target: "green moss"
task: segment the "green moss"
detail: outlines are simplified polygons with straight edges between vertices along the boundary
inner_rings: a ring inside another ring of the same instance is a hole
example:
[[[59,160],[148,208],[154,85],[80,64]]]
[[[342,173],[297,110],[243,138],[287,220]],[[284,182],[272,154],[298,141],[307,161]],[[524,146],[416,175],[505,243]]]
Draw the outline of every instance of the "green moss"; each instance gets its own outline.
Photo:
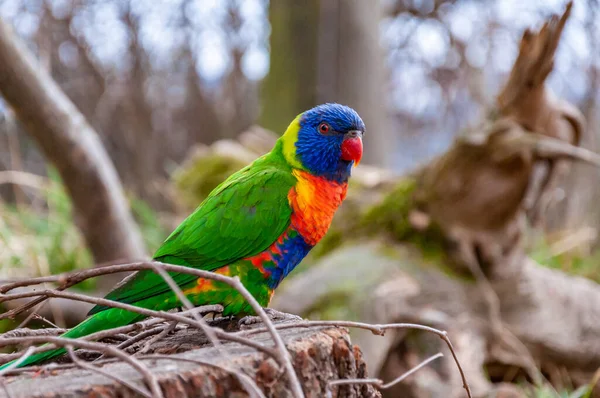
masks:
[[[416,180],[412,178],[404,178],[397,184],[392,189],[385,197],[381,203],[370,208],[366,212],[359,221],[358,228],[370,233],[376,233],[382,230],[386,230],[396,239],[401,241],[406,239],[413,230],[409,223],[408,218],[409,211],[414,207],[413,194],[416,188]]]
[[[590,254],[586,253],[566,252],[558,254],[554,254],[552,248],[552,244],[543,238],[537,240],[534,244],[528,251],[528,255],[534,260],[540,264],[550,268],[559,270],[568,274],[585,277],[594,281],[600,284],[600,270],[597,265],[600,261],[600,248]]]
[[[313,306],[306,311],[305,317],[316,320],[319,319],[334,319],[357,320],[358,314],[354,312],[355,305],[352,305],[351,301],[356,297],[357,285],[356,283],[347,283],[344,285],[340,285],[336,286],[327,294],[313,304]]]
[[[328,232],[317,246],[312,250],[311,255],[316,259],[322,257],[327,254],[340,247],[344,242],[345,238],[344,234],[341,230],[332,228]]]
[[[421,249],[425,259],[435,263],[443,263],[445,259],[444,242],[444,235],[437,225],[433,224],[423,231],[416,231],[409,221],[409,213],[415,209],[415,194],[417,186],[416,179],[409,177],[403,179],[393,187],[380,204],[375,205],[366,212],[360,220],[358,228],[368,235],[378,234],[385,230],[394,241],[410,243]]]

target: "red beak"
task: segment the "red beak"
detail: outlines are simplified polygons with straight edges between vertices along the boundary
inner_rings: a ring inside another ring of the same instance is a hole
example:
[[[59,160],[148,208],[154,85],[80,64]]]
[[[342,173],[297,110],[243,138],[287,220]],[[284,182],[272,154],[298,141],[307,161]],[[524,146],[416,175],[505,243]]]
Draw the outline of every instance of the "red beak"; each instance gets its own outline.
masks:
[[[362,137],[362,132],[357,130],[353,130],[348,132],[345,136],[341,146],[341,159],[348,161],[354,161],[354,166],[356,166],[360,163],[362,156],[363,152]]]

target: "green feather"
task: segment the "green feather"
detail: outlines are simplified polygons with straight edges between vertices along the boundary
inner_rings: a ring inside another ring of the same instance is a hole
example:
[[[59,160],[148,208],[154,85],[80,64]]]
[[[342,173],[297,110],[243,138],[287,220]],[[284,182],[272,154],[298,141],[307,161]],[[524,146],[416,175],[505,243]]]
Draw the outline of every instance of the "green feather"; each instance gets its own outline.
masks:
[[[187,265],[201,270],[214,271],[221,267],[258,254],[268,248],[289,226],[292,210],[287,199],[288,192],[296,182],[287,163],[277,150],[281,145],[277,145],[272,152],[258,159],[254,163],[235,173],[216,188],[194,212],[176,228],[154,255],[155,260],[172,264]],[[107,295],[107,299],[128,303],[134,303],[171,291],[161,276],[148,269],[137,273],[126,279],[114,290]],[[183,287],[195,281],[197,277],[188,274],[170,273],[178,286]],[[95,314],[108,308],[96,305],[89,314]]]

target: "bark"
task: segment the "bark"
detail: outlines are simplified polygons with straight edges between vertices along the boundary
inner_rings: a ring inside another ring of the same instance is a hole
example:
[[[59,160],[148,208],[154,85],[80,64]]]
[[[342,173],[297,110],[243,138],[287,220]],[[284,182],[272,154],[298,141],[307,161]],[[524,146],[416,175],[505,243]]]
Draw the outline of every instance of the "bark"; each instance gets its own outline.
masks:
[[[76,222],[83,234],[96,262],[100,263],[120,259],[138,259],[146,256],[140,233],[129,211],[118,176],[96,133],[81,114],[6,23],[0,20],[0,92],[46,156],[58,170],[73,202]]]
[[[328,381],[343,378],[366,378],[365,365],[359,348],[351,343],[347,330],[340,328],[313,328],[288,329],[280,332],[291,355],[291,359],[307,397],[325,397]],[[151,352],[204,361],[229,368],[246,375],[254,380],[267,397],[292,397],[285,375],[275,361],[249,347],[227,343],[223,345],[225,354],[221,355],[213,348],[208,346],[205,336],[197,330],[183,329],[154,345]],[[159,359],[145,362],[158,379],[165,398],[194,397],[244,397],[248,395],[235,376],[218,369],[186,362]],[[54,372],[42,378],[37,378],[33,389],[31,375],[16,376],[5,382],[7,391],[0,390],[0,396],[6,396],[8,390],[10,396],[29,397],[88,397],[109,396],[129,397],[138,396],[126,387],[102,375],[83,370],[74,369]],[[381,397],[371,385],[351,385],[332,390],[334,397]],[[111,363],[103,366],[103,370],[143,387],[142,377],[128,365],[121,363]],[[254,341],[267,345],[272,344],[269,336],[263,332],[252,337]]]

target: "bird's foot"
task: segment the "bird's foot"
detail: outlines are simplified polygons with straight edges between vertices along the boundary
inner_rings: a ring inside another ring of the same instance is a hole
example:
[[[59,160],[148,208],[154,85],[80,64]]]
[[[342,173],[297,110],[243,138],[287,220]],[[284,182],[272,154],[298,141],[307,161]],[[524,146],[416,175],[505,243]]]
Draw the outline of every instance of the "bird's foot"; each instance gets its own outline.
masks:
[[[264,308],[264,311],[271,321],[279,321],[283,320],[290,321],[300,321],[303,319],[296,315],[285,313],[269,308]],[[238,321],[238,327],[242,328],[250,326],[257,324],[262,323],[262,319],[258,316],[245,316]]]

